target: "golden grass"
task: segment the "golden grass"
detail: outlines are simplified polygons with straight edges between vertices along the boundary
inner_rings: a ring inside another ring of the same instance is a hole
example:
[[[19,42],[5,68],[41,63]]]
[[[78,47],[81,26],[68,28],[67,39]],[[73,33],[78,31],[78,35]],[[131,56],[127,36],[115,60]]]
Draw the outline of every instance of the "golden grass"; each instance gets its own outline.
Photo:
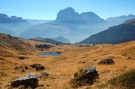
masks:
[[[24,60],[20,60],[18,59],[19,54],[17,54],[18,56],[16,57],[4,57],[0,56],[0,72],[4,72],[6,74],[5,76],[1,75],[0,76],[0,89],[7,89],[9,86],[11,81],[13,81],[16,77],[20,77],[30,72],[32,72],[36,74],[38,74],[42,71],[36,71],[29,66],[32,64],[37,63],[41,64],[47,68],[44,71],[50,74],[49,77],[44,77],[39,79],[39,85],[43,85],[43,87],[39,87],[36,89],[72,89],[72,88],[69,83],[74,74],[80,67],[84,68],[88,66],[92,66],[93,65],[97,67],[97,72],[98,70],[100,74],[99,76],[99,80],[91,86],[84,86],[80,88],[83,89],[95,89],[99,87],[101,85],[102,88],[102,84],[106,84],[107,81],[131,69],[135,69],[135,55],[134,57],[135,49],[134,51],[135,46],[135,42],[133,40],[132,42],[122,43],[124,44],[112,45],[100,45],[85,47],[80,47],[76,45],[62,45],[54,47],[49,50],[45,50],[48,51],[58,51],[63,52],[61,56],[56,57],[52,57],[46,56],[48,57],[43,57],[37,56],[33,54],[29,55],[22,55],[26,57]],[[106,58],[108,57],[112,57],[115,62],[115,64],[113,65],[97,65],[98,62],[102,59]],[[18,65],[27,66],[29,69],[24,72],[23,72],[20,70],[15,70],[15,66],[17,66]],[[127,57],[125,57],[123,54],[127,54],[129,56]],[[13,53],[16,55],[16,52],[11,52]],[[35,44],[31,42],[29,42],[32,44]],[[132,57],[129,59],[127,58],[130,57]],[[40,52],[36,52],[34,53],[38,53]]]

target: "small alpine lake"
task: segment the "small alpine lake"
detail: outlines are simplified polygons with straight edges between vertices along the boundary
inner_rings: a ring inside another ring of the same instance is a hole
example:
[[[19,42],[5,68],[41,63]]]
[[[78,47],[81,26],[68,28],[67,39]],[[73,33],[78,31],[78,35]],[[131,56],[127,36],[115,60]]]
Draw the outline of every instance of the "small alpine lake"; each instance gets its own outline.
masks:
[[[63,53],[61,52],[45,52],[38,54],[38,56],[59,56]]]

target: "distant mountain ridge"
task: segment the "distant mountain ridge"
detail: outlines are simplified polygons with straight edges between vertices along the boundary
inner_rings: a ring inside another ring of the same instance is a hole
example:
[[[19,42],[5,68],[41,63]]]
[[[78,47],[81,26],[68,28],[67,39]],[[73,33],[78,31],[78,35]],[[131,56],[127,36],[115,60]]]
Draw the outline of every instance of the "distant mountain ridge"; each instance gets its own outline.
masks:
[[[5,14],[0,13],[0,23],[10,23],[23,22],[28,22],[26,20],[21,18],[22,17],[12,16],[10,17]]]
[[[53,40],[58,41],[64,43],[71,43],[70,40],[69,40],[66,38],[62,36],[58,36],[60,37],[56,37],[52,38]]]
[[[109,44],[107,43],[111,44],[115,44],[129,41],[135,40],[135,19],[131,19],[133,20],[129,20],[122,24],[121,25],[113,26],[104,31],[101,32],[93,35],[84,40],[79,43],[82,44]]]
[[[100,18],[99,16],[92,12],[86,12],[79,14],[78,12],[74,12],[76,11],[71,7],[67,7],[69,8],[66,8],[62,10],[59,11],[57,15],[56,20],[57,22],[70,23],[96,23],[105,22],[104,19]]]
[[[30,38],[30,40],[36,41],[49,43],[56,44],[56,45],[59,44],[63,44],[63,43],[56,41],[50,38],[44,38],[40,37],[36,37],[34,38]]]
[[[31,23],[27,22],[26,20],[21,17],[13,16],[9,17],[8,15],[0,13],[0,33],[11,34],[9,35],[16,36],[20,33],[24,31],[30,26],[32,26]]]
[[[128,20],[134,19],[135,17],[135,15],[131,14],[127,15],[126,15],[114,17],[110,17],[106,19],[106,22],[113,24],[120,24]]]

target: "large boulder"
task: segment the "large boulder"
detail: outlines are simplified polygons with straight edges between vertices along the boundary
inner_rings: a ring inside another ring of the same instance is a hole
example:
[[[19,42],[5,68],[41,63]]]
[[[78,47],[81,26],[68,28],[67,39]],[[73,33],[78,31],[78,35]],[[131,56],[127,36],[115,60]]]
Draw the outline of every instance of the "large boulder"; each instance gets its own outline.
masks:
[[[72,79],[71,80],[71,86],[74,87],[78,87],[82,86],[87,85],[87,84],[92,85],[96,79],[97,79],[99,74],[98,75],[98,71],[97,71],[95,66],[91,66],[89,67],[88,67],[85,69]]]
[[[114,59],[109,58],[107,58],[102,60],[97,64],[101,65],[99,64],[112,64],[116,63],[112,60]]]
[[[26,88],[31,87],[29,88],[35,89],[38,85],[38,79],[35,74],[31,73],[29,73],[23,77],[17,79],[12,82],[11,83],[11,87],[15,87],[24,86]]]

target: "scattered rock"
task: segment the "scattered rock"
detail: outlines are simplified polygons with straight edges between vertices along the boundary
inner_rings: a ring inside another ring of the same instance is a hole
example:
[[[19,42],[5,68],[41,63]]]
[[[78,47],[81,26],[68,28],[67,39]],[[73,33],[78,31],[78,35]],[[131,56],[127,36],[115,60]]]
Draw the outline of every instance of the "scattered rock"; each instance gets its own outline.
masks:
[[[27,57],[22,56],[20,56],[17,58],[23,60]]]
[[[4,58],[0,58],[0,60],[4,61],[6,59]]]
[[[27,66],[23,67],[27,70],[28,70],[28,67]]]
[[[8,75],[4,72],[0,72],[0,76],[6,76]]]
[[[38,85],[38,87],[42,87],[42,89],[44,85],[42,84],[40,85]]]
[[[46,76],[49,76],[49,74],[45,72],[41,72],[38,76],[39,77],[44,76],[48,77]]]
[[[21,72],[25,72],[27,70],[23,69],[22,68]]]
[[[94,66],[90,66],[92,67],[88,67],[81,72],[75,77],[72,79],[71,80],[71,86],[74,87],[78,87],[83,86],[88,84],[92,85],[96,79],[97,79],[99,74],[98,75],[98,71],[96,71],[96,67]]]
[[[24,72],[29,69],[28,68],[27,66],[17,65],[16,67],[15,65],[15,70],[21,70],[21,72]]]
[[[19,65],[17,65],[16,67],[15,65],[15,70],[22,69],[23,69],[23,66]]]
[[[96,69],[96,67],[94,66],[90,66],[92,67],[88,67],[82,71],[85,72],[88,74],[91,72],[94,72]]]
[[[63,52],[55,52],[61,54]]]
[[[38,85],[38,80],[35,74],[31,73],[29,73],[25,76],[17,79],[12,82],[11,83],[11,87],[15,87],[24,86],[26,88],[31,87],[29,88],[35,89]]]
[[[30,57],[24,56],[19,56],[18,59],[23,60],[28,58]]]
[[[114,59],[108,58],[106,59],[101,60],[98,64],[100,65],[101,64],[112,64],[116,63],[112,60]]]
[[[36,71],[40,70],[44,70],[46,68],[40,64],[34,64],[29,66],[31,66],[31,67],[36,69]]]

